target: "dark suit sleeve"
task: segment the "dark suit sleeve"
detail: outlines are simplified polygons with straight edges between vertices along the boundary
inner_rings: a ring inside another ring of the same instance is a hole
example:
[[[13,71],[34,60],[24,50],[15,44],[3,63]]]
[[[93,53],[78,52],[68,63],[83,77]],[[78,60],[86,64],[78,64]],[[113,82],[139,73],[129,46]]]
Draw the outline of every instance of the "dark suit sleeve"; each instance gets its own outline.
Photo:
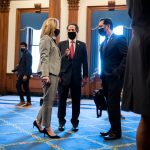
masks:
[[[100,55],[101,67],[100,79],[102,79],[103,75],[103,55],[102,50],[104,42],[103,42],[100,47]]]
[[[148,0],[140,0],[142,7],[142,11],[143,15],[147,17],[147,20],[150,16],[150,11],[148,6],[150,6],[150,1]],[[146,19],[146,18],[145,17],[145,19]]]
[[[114,73],[118,75],[118,76],[122,76],[124,74],[126,63],[127,50],[128,50],[126,38],[123,36],[119,36],[118,41],[117,47],[118,47],[119,52],[121,56],[121,62],[118,68],[114,70]]]
[[[58,43],[58,47],[61,53],[61,44],[61,43]],[[61,55],[62,55],[63,54],[61,54]]]
[[[25,75],[30,76],[32,73],[31,69],[32,67],[32,56],[29,52],[27,53],[26,54],[26,64]]]
[[[127,0],[128,9],[128,13],[131,18],[132,18],[132,10],[133,4],[133,0]]]
[[[66,48],[64,47],[66,43],[65,42],[67,41],[62,41],[64,42],[60,42],[58,45],[59,50],[60,48],[61,56],[61,67],[59,75],[59,77],[61,77],[65,74],[64,73],[66,74],[68,70],[69,70],[71,65],[71,61],[70,57],[66,56],[65,53]]]
[[[65,55],[65,49],[63,48],[65,44],[65,40],[64,42],[60,42],[58,45],[59,50],[60,50],[62,60],[64,58],[65,58],[69,57]]]
[[[58,47],[60,51],[61,55],[62,58],[62,52],[61,47],[61,43],[58,43]],[[62,59],[61,57],[61,69],[62,67],[63,57]],[[60,69],[59,77],[61,77],[61,71]]]
[[[87,52],[87,48],[85,43],[83,43],[83,78],[86,77],[88,77],[88,61]]]

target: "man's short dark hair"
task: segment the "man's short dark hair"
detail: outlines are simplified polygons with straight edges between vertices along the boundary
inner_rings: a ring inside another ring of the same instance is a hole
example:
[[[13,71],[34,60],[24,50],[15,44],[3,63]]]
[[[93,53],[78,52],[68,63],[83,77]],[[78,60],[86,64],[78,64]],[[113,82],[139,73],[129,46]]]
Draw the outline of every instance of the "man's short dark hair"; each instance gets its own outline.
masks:
[[[110,25],[110,29],[113,30],[113,24],[111,19],[109,18],[104,18],[100,19],[100,21],[104,21],[105,26],[106,25]]]
[[[27,43],[23,42],[21,42],[20,45],[24,45],[27,49]]]
[[[71,25],[75,26],[76,31],[79,32],[79,28],[77,24],[73,23],[69,24],[68,23],[67,29],[68,31],[68,27]]]

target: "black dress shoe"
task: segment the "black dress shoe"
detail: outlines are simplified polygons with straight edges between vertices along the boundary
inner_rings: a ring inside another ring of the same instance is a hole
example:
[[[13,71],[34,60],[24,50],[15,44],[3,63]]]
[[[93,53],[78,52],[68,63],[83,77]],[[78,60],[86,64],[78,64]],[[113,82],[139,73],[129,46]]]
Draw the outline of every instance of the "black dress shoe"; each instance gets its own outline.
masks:
[[[65,125],[60,124],[58,130],[60,131],[64,131],[65,129]]]
[[[102,136],[106,136],[110,134],[111,133],[111,129],[107,132],[100,132],[101,137]]]
[[[33,129],[35,125],[36,129],[37,128],[40,133],[43,133],[43,130],[40,129],[38,123],[37,124],[36,119],[33,123]]]
[[[121,134],[111,133],[106,136],[104,136],[104,140],[113,140],[120,139],[121,138]]]
[[[56,139],[60,138],[60,136],[56,135],[53,136],[49,134],[45,128],[43,130],[44,136],[45,138],[45,133],[49,138]]]
[[[78,127],[79,126],[73,126],[72,129],[72,131],[77,132],[79,130]]]

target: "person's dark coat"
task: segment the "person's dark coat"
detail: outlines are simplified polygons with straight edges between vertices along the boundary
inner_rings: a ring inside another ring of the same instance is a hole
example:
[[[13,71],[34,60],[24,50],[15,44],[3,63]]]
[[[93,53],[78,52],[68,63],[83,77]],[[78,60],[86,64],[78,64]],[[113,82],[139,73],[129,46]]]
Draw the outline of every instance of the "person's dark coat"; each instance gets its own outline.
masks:
[[[141,114],[150,116],[150,11],[148,7],[150,5],[150,1],[142,0],[128,0],[127,2],[129,9],[129,14],[132,19],[133,35],[133,37],[130,44],[128,52],[127,61],[127,65],[125,73],[125,78],[123,92],[122,109],[128,111],[133,111],[133,112]]]
[[[112,34],[108,40],[107,41],[107,37],[103,43],[102,43],[100,51],[101,63],[101,74],[100,78],[102,79],[102,84],[104,96],[105,96],[108,108],[108,112],[109,120],[111,126],[110,130],[115,133],[119,135],[121,135],[121,131],[120,106],[120,97],[123,84],[123,80],[125,67],[126,63],[127,47],[126,37],[113,34]]]
[[[112,35],[109,40],[106,46],[105,45],[105,40],[103,43],[100,50],[101,64],[101,77],[100,77],[101,79],[103,75],[110,76],[115,76],[121,79],[122,81],[123,77],[126,63],[127,47],[127,43],[126,40],[124,36],[120,36],[113,34]]]
[[[62,85],[69,85],[71,81],[72,77],[76,84],[80,86],[81,85],[81,81],[82,77],[88,77],[88,68],[87,55],[87,51],[85,43],[82,42],[77,40],[76,43],[76,45],[74,57],[71,61],[71,57],[70,59],[69,56],[65,56],[65,51],[68,47],[69,49],[69,41],[67,40],[65,41],[60,42],[58,46],[61,52],[62,56],[61,69],[60,74]],[[83,66],[83,70],[81,70],[82,68],[82,64]]]
[[[25,75],[30,77],[30,76],[32,73],[32,57],[31,53],[27,50],[24,51],[19,63],[18,70],[17,71],[19,76],[24,76]]]

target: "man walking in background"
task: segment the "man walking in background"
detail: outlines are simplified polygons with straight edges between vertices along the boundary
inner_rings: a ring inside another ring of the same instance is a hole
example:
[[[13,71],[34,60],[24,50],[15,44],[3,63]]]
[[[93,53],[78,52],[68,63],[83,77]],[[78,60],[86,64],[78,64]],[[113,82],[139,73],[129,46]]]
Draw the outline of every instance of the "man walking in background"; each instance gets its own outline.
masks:
[[[31,98],[30,94],[29,83],[30,77],[32,73],[32,56],[30,52],[29,52],[27,48],[27,44],[25,42],[21,42],[20,44],[21,58],[18,66],[15,71],[16,73],[17,71],[17,81],[16,85],[17,91],[20,97],[20,101],[16,106],[30,107],[32,105],[31,102]],[[26,99],[27,97],[27,101],[25,104],[24,93],[25,91]],[[23,85],[24,92],[23,93],[22,87]]]

